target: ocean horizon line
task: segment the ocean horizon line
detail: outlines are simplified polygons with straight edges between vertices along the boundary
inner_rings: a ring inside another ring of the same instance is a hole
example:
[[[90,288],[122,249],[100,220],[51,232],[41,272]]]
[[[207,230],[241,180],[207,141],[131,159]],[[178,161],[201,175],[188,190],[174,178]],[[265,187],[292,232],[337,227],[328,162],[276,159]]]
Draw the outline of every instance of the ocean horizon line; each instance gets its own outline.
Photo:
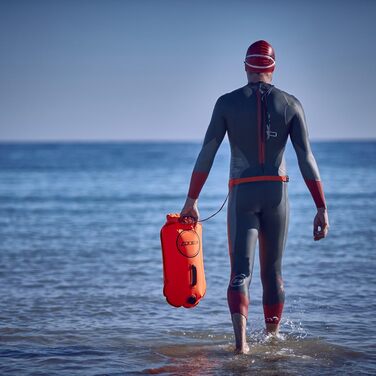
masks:
[[[46,139],[24,140],[18,140],[14,139],[4,140],[0,140],[0,145],[11,144],[198,144],[203,142],[203,139],[190,139],[186,140],[172,139],[59,139]],[[362,142],[369,143],[376,142],[376,137],[374,138],[346,138],[336,139],[332,138],[324,139],[316,139],[314,138],[310,139],[311,143],[339,143]],[[230,143],[226,138],[222,143],[227,144]]]

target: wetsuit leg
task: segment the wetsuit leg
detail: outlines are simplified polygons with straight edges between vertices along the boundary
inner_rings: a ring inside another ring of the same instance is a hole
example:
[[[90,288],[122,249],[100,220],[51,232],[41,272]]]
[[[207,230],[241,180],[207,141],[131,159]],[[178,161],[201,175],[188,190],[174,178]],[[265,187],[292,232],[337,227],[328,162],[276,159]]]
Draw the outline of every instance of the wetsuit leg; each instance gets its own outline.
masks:
[[[270,182],[264,184],[269,186],[266,190],[265,201],[261,212],[260,219],[259,244],[260,244],[260,265],[261,279],[263,287],[263,302],[265,322],[276,324],[280,323],[285,297],[281,270],[282,264],[282,256],[286,241],[287,235],[289,216],[289,206],[287,192],[287,183],[276,183]]]
[[[229,251],[231,266],[231,275],[227,293],[228,303],[231,314],[240,313],[247,319],[248,315],[249,295],[249,286],[251,281],[254,259],[255,249],[260,225],[259,216],[249,199],[252,197],[252,192],[239,186],[233,188],[230,194],[228,209],[228,229]],[[248,205],[243,204],[247,201],[248,196]]]

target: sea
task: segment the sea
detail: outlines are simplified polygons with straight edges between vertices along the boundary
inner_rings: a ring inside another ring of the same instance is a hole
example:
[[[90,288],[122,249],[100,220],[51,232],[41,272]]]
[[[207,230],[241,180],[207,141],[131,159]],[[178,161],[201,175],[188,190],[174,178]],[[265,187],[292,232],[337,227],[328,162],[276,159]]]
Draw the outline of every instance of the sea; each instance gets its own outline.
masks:
[[[319,167],[327,200],[330,226],[328,237],[315,243],[312,236],[315,207],[300,173],[293,148],[288,144],[286,155],[289,177],[290,225],[283,263],[283,273],[286,295],[280,338],[270,338],[264,334],[259,266],[257,255],[250,290],[250,306],[247,332],[250,354],[235,355],[233,331],[226,296],[230,272],[226,228],[226,207],[203,225],[203,247],[207,288],[206,295],[194,309],[170,307],[163,295],[162,257],[159,233],[167,214],[180,212],[184,203],[193,166],[201,145],[197,142],[0,143],[0,375],[215,375],[376,375],[376,246],[376,141],[326,141],[311,143]],[[199,208],[202,217],[207,217],[218,209],[226,198],[230,149],[224,142],[218,152],[209,177],[200,197]]]

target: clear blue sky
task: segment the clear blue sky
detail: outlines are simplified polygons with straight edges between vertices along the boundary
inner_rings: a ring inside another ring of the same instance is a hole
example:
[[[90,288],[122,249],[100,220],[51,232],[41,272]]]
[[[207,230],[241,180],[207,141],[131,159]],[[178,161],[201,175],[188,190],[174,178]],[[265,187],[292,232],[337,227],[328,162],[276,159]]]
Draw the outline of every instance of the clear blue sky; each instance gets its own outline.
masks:
[[[376,1],[198,1],[136,0],[132,1],[60,0],[32,1],[0,0],[0,140],[201,140],[205,132],[217,97],[246,84],[243,61],[248,44],[259,39],[267,39],[275,48],[277,65],[273,82],[278,87],[298,97],[304,105],[312,139],[376,138],[374,92],[375,85],[376,37],[375,29]]]

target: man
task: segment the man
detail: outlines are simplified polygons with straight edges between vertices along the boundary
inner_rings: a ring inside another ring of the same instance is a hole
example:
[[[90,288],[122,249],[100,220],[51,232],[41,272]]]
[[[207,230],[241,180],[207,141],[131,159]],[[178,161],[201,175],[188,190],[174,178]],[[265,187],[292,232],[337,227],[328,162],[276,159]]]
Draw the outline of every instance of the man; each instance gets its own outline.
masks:
[[[314,219],[314,240],[320,240],[327,235],[329,225],[326,204],[318,168],[310,146],[304,112],[301,104],[295,97],[271,85],[272,77],[275,66],[275,55],[273,47],[267,41],[261,40],[252,44],[247,51],[245,65],[248,81],[247,85],[223,96],[218,99],[199,155],[192,174],[187,200],[181,212],[181,216],[186,219],[190,217],[197,221],[199,217],[197,200],[211,168],[215,155],[227,131],[231,149],[228,214],[228,237],[231,273],[227,296],[235,334],[236,352],[245,353],[249,351],[246,339],[246,323],[248,314],[249,294],[249,286],[252,274],[256,242],[259,241],[260,266],[263,291],[263,306],[267,333],[278,335],[284,302],[284,291],[281,270],[282,255],[285,245],[288,227],[289,209],[287,190],[288,178],[283,154],[289,135],[297,156],[300,170],[317,208],[317,213]]]

